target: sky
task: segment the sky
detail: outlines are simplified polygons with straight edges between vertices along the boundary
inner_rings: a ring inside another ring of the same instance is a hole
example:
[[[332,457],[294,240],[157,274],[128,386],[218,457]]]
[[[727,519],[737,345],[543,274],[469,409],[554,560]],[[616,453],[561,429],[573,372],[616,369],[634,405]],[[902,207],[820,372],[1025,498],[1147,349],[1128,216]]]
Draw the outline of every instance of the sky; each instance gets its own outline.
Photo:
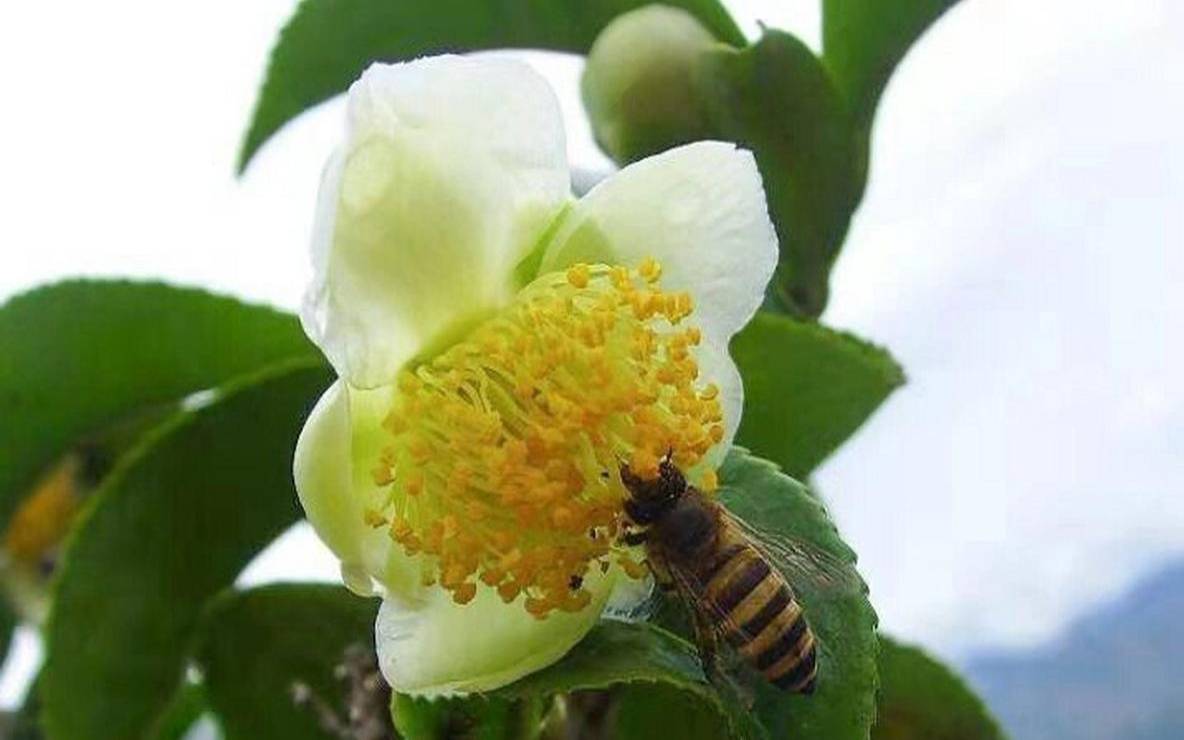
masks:
[[[826,322],[889,347],[911,379],[816,476],[844,536],[857,550],[884,628],[955,659],[985,647],[1030,645],[1053,636],[1076,614],[1118,592],[1147,570],[1184,553],[1184,412],[1181,279],[1184,275],[1184,51],[1184,8],[1172,0],[963,0],[908,55],[884,96],[875,130],[870,187],[835,272]],[[341,132],[343,105],[333,101],[298,119],[263,149],[243,179],[233,177],[234,158],[275,33],[295,5],[291,0],[186,5],[116,0],[99,5],[60,4],[0,4],[0,79],[8,102],[0,123],[0,299],[69,275],[159,277],[294,309],[308,275],[307,247],[319,171]],[[572,57],[531,52],[523,56],[555,84],[568,121],[570,159],[580,168],[604,172],[609,164],[592,143],[576,94],[580,63]],[[244,573],[244,583],[304,577],[334,578],[333,561],[306,528],[289,535]],[[793,31],[817,48],[820,18],[814,0],[736,0],[727,3],[752,37],[760,22]],[[37,656],[36,639],[24,632],[0,684],[0,704],[12,703]]]

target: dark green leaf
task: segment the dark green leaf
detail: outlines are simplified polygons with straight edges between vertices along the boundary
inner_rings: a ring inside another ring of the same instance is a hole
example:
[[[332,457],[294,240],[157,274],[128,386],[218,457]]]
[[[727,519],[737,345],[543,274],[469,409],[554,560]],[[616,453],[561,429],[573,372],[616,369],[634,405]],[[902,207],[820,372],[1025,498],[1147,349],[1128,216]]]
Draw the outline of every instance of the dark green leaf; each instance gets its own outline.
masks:
[[[586,53],[603,27],[620,13],[648,4],[649,0],[436,0],[427,3],[410,0],[304,0],[283,30],[272,54],[265,81],[238,159],[240,173],[266,140],[292,118],[307,109],[342,92],[374,61],[394,61],[443,52],[515,47]],[[698,17],[720,40],[743,45],[744,37],[718,0],[665,0],[668,5],[682,7]]]
[[[150,283],[114,281],[72,281],[41,288],[12,299],[0,309],[0,479],[0,532],[7,524],[16,506],[41,473],[77,442],[135,414],[168,403],[287,358],[317,356],[293,317],[262,307],[248,305],[200,291]]]
[[[203,684],[189,682],[185,684],[175,695],[172,702],[165,710],[157,724],[154,740],[182,740],[193,726],[207,709],[207,701]]]
[[[745,405],[737,442],[773,461],[794,477],[805,478],[867,419],[895,388],[905,382],[902,370],[886,351],[848,334],[811,323],[762,312],[733,339],[730,349],[744,379]]]
[[[1004,734],[984,704],[954,672],[918,648],[902,644],[881,634],[879,660],[880,688],[878,700],[878,717],[871,736],[877,740],[999,740]]]
[[[202,604],[228,585],[253,555],[300,516],[291,478],[291,458],[296,436],[317,395],[331,380],[321,364],[300,360],[237,383],[209,405],[180,415],[154,432],[138,448],[124,457],[92,498],[68,545],[55,585],[54,604],[46,629],[47,662],[42,675],[41,693],[45,726],[57,740],[142,737],[151,732],[179,686]]]
[[[404,740],[526,740],[538,737],[542,728],[544,697],[536,696],[513,700],[495,697],[471,697],[460,699],[425,700],[397,694],[392,700],[391,713],[396,729]]]
[[[866,738],[875,716],[875,693],[877,688],[875,616],[855,567],[855,555],[840,538],[823,505],[805,487],[780,472],[773,464],[753,457],[735,448],[722,466],[720,500],[741,519],[764,532],[805,543],[842,564],[851,585],[841,586],[833,580],[811,580],[786,572],[820,646],[817,689],[809,696],[787,694],[764,682],[758,683],[756,713],[773,738],[824,738],[831,740]]]
[[[823,0],[823,57],[839,88],[850,102],[856,123],[865,133],[869,130],[880,95],[899,61],[922,33],[958,0]]]
[[[299,682],[343,718],[347,712],[347,686],[334,675],[348,648],[356,644],[372,652],[378,600],[360,598],[337,586],[306,584],[279,584],[243,591],[228,591],[211,604],[202,621],[197,658],[203,671],[209,702],[218,716],[227,740],[302,740],[327,740],[334,737],[323,730],[313,708],[295,706],[292,687]],[[377,705],[385,716],[385,697]]]
[[[762,737],[763,733],[744,709],[722,696],[705,681],[694,646],[652,624],[605,621],[599,624],[559,662],[496,692],[495,696],[514,699],[590,690],[636,686],[640,692],[656,682],[690,696],[685,701],[695,701],[725,719],[723,724],[737,737]]]
[[[0,596],[0,664],[2,664],[6,658],[15,630],[19,623],[19,621],[12,607],[4,597]]]
[[[819,316],[827,302],[829,272],[843,242],[862,187],[862,155],[846,104],[814,52],[791,35],[777,31],[767,31],[757,44],[742,50],[720,47],[705,58],[703,66],[703,90],[721,137],[752,149],[757,159],[781,247],[779,271],[773,294],[788,311],[809,316]]]
[[[669,737],[681,740],[717,740],[728,735],[727,721],[707,702],[691,693],[678,690],[664,684],[627,684],[613,690],[610,695],[614,706],[606,719],[611,731],[606,737],[641,740],[647,738]]]

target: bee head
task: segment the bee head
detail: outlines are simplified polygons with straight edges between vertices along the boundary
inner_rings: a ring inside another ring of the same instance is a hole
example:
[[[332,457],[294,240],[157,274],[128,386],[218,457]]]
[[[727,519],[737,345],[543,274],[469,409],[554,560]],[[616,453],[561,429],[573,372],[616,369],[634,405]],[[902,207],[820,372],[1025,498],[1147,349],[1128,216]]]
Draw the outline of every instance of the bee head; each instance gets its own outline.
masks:
[[[681,498],[687,487],[685,478],[679,469],[667,457],[660,462],[657,478],[644,479],[634,474],[627,464],[620,467],[621,480],[631,495],[624,505],[627,514],[638,525],[648,525],[668,511]]]

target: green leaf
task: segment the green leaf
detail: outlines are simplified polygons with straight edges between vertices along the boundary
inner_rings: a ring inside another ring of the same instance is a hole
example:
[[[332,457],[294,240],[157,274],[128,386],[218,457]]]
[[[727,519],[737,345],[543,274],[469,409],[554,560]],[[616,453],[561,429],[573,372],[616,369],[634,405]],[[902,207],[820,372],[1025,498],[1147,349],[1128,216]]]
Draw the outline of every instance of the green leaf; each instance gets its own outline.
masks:
[[[100,432],[130,416],[214,386],[289,357],[317,357],[294,318],[268,308],[252,306],[201,291],[158,284],[117,281],[72,281],[41,288],[14,298],[0,308],[0,488],[0,532],[7,524],[17,505],[42,472],[84,436]]]
[[[514,700],[492,697],[473,696],[465,698],[428,700],[415,698],[405,695],[396,695],[392,698],[391,713],[396,729],[404,740],[437,740],[443,738],[462,740],[525,740],[538,737],[542,728],[544,699],[538,696]]]
[[[337,586],[314,584],[278,584],[242,591],[228,591],[211,603],[202,621],[196,658],[203,671],[209,703],[218,715],[226,740],[303,740],[327,740],[334,737],[322,729],[313,709],[295,706],[292,687],[297,681],[344,717],[347,704],[345,684],[334,676],[349,647],[357,644],[372,652],[378,600],[360,598]],[[377,708],[386,713],[385,698]]]
[[[2,665],[6,658],[10,647],[14,632],[19,624],[19,620],[16,615],[12,607],[4,597],[0,595],[0,665]]]
[[[769,29],[756,45],[743,49],[719,48],[705,56],[702,66],[702,90],[721,137],[753,150],[763,179],[771,216],[781,244],[779,274],[771,290],[778,303],[793,313],[817,317],[827,304],[829,271],[841,247],[862,188],[862,153],[846,104],[821,62],[808,47],[787,33]]]
[[[410,0],[303,0],[279,36],[239,157],[240,173],[259,149],[282,126],[301,112],[346,90],[371,62],[403,60],[430,54],[514,47],[586,53],[602,28],[620,13],[649,4],[648,0],[436,0],[427,3]],[[724,42],[744,44],[744,36],[718,0],[666,0],[666,4],[687,9]]]
[[[911,46],[956,0],[823,0],[823,58],[837,85],[848,100],[858,127],[866,133],[870,128],[878,100],[896,66]]]
[[[875,613],[867,598],[867,590],[855,569],[855,555],[840,538],[822,503],[803,486],[779,471],[774,465],[734,448],[721,468],[721,502],[741,519],[764,532],[806,543],[842,565],[853,587],[840,587],[834,584],[800,578],[785,571],[819,644],[818,688],[809,696],[788,694],[764,682],[758,684],[755,711],[773,738],[824,738],[831,740],[866,738],[875,717],[875,694],[877,687]]]
[[[612,732],[605,735],[609,737],[641,739],[663,737],[677,738],[681,740],[717,740],[728,735],[729,730],[726,720],[706,702],[691,693],[677,690],[664,684],[627,684],[613,690],[611,697],[613,708],[610,719]]]
[[[902,369],[885,350],[843,333],[812,323],[762,312],[732,340],[730,350],[743,376],[746,400],[737,442],[779,465],[789,474],[802,480],[854,432],[904,380]]]
[[[283,365],[226,389],[209,405],[178,414],[122,459],[90,501],[68,543],[55,585],[54,604],[46,629],[47,661],[41,679],[42,718],[55,740],[143,737],[151,732],[179,686],[201,608],[208,598],[230,584],[250,558],[300,516],[290,471],[294,441],[313,402],[331,378],[319,362],[300,361]]]
[[[913,740],[920,737],[929,740],[999,740],[1005,736],[987,708],[959,676],[919,648],[900,643],[881,634],[879,660],[880,686],[877,721],[872,732],[873,740]]]
[[[494,693],[496,697],[514,699],[565,693],[632,686],[641,691],[657,683],[688,695],[685,701],[693,701],[709,709],[735,737],[763,737],[763,733],[744,709],[722,696],[704,679],[695,648],[684,640],[652,624],[602,621],[559,662]]]
[[[204,685],[190,682],[183,685],[157,722],[154,740],[183,740],[193,726],[208,709]]]

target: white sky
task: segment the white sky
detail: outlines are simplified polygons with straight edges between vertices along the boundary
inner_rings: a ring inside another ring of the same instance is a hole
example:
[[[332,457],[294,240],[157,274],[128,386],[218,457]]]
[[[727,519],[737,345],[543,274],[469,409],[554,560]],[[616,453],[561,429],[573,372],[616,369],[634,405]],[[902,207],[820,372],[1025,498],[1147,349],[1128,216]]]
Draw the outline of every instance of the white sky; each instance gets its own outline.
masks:
[[[858,550],[885,628],[956,656],[978,646],[1029,643],[1049,636],[1077,612],[1122,587],[1144,570],[1184,550],[1184,502],[1178,481],[1184,471],[1184,355],[1179,348],[1184,302],[1176,288],[1184,274],[1184,50],[1184,8],[1170,0],[965,0],[911,53],[886,94],[876,130],[871,186],[837,270],[826,321],[887,345],[905,366],[911,381],[817,477],[846,536]],[[83,274],[159,277],[293,308],[306,275],[306,247],[319,169],[341,130],[342,104],[332,102],[298,120],[265,148],[241,182],[233,178],[233,160],[274,35],[295,4],[290,0],[186,5],[116,0],[100,4],[0,4],[0,81],[7,98],[0,122],[0,299],[59,277]],[[571,58],[531,53],[528,58],[556,83],[570,121],[570,152],[578,166],[601,168],[575,95],[580,64]],[[758,19],[819,42],[815,0],[736,0],[728,4],[751,34]],[[307,572],[332,578],[333,565],[307,531],[294,534],[251,569],[251,582]],[[25,633],[0,688],[0,703],[11,702],[36,654],[35,639]]]

